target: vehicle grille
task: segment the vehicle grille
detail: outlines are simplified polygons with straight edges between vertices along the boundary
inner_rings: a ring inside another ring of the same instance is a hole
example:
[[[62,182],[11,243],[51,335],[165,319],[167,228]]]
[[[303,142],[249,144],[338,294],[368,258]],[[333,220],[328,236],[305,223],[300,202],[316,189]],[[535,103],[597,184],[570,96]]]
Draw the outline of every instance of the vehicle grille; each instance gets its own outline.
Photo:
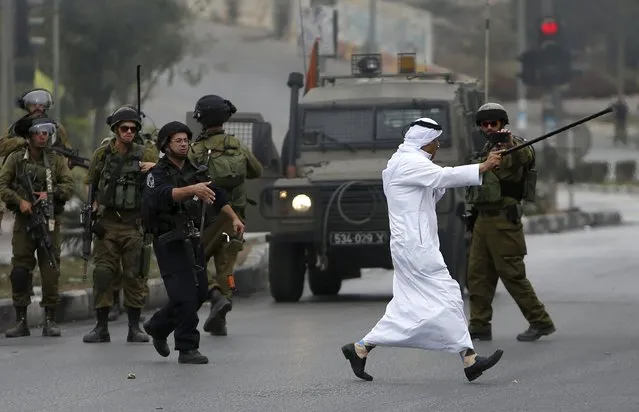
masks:
[[[361,224],[350,223],[339,213],[337,195],[332,202],[328,216],[328,231],[384,230],[389,231],[388,212],[386,201],[381,182],[359,183],[349,187],[342,195],[341,204],[342,212],[349,219],[356,221],[368,220]],[[326,212],[331,198],[341,183],[319,187],[319,193],[318,224],[323,227]]]

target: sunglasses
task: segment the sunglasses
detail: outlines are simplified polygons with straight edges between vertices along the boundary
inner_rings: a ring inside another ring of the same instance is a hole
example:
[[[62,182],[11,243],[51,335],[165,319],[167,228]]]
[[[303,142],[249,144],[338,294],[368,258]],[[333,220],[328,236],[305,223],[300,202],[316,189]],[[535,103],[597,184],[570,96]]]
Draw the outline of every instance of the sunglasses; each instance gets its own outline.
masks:
[[[498,127],[499,123],[499,121],[483,121],[482,123],[481,121],[481,126],[484,127]]]
[[[129,131],[134,133],[138,130],[136,126],[120,126],[119,129],[122,133],[125,133]]]

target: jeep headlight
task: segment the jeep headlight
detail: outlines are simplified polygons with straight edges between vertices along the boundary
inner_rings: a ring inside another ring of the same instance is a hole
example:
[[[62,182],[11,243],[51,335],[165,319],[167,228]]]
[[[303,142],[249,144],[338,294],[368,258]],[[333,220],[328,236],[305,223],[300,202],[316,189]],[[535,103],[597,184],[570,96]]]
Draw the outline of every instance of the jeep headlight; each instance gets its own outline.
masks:
[[[297,194],[293,199],[291,203],[291,207],[297,212],[307,212],[311,208],[312,202],[310,197],[305,194]]]

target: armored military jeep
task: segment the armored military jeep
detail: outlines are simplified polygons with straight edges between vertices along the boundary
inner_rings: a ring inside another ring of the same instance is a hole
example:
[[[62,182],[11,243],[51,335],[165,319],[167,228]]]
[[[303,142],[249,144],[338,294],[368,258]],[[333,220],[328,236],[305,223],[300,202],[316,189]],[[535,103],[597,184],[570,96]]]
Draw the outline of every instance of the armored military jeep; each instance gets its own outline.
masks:
[[[480,142],[473,139],[474,111],[484,100],[473,83],[461,83],[451,74],[417,73],[400,65],[397,74],[382,74],[380,54],[353,55],[351,76],[319,76],[317,83],[299,100],[299,89],[304,85],[301,73],[290,73],[288,85],[291,89],[291,113],[289,129],[282,148],[283,176],[262,192],[259,203],[262,215],[270,220],[269,251],[269,276],[271,296],[278,302],[297,302],[303,294],[306,271],[313,295],[334,295],[339,293],[343,279],[360,278],[362,268],[392,268],[389,244],[389,225],[386,200],[382,187],[381,173],[389,159],[403,139],[402,131],[407,124],[421,117],[430,117],[444,127],[436,162],[441,166],[465,164]],[[462,216],[466,208],[463,189],[449,190],[437,205],[441,250],[452,276],[464,286],[467,266],[467,236]],[[406,62],[405,54],[399,61]]]

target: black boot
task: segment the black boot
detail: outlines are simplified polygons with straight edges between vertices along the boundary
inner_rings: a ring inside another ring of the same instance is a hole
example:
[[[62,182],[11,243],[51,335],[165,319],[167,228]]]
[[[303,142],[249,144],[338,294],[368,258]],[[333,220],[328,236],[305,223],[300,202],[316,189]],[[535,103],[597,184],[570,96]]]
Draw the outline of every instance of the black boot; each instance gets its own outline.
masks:
[[[45,307],[45,316],[44,323],[42,329],[42,336],[53,337],[61,337],[61,329],[57,325],[55,321],[55,308],[51,307]]]
[[[149,342],[149,337],[141,330],[139,325],[140,321],[140,317],[141,309],[137,308],[127,308],[128,320],[129,321],[128,328],[127,342],[142,343]]]
[[[96,310],[96,314],[97,322],[96,327],[90,332],[83,337],[83,342],[88,343],[101,343],[110,342],[110,334],[108,328],[108,317],[110,308],[106,307],[107,308],[101,308]]]
[[[30,336],[30,331],[28,327],[27,320],[27,307],[15,307],[16,317],[16,324],[14,328],[8,329],[5,333],[6,338],[12,338]]]
[[[491,341],[492,339],[492,331],[490,330],[486,330],[482,331],[470,331],[470,336],[473,341]]]
[[[497,349],[491,356],[487,357],[480,356],[476,356],[474,364],[463,369],[467,379],[471,382],[480,377],[483,373],[485,371],[491,368],[496,365],[501,358],[503,354],[503,350]]]
[[[108,318],[109,321],[115,321],[120,318],[119,317],[121,313],[120,304],[120,295],[119,291],[114,291],[113,294],[113,304],[110,310]]]
[[[517,336],[518,341],[526,342],[530,342],[535,341],[544,336],[550,335],[556,331],[555,325],[550,325],[543,327],[535,327],[531,326],[525,331]]]
[[[354,344],[353,343],[344,345],[341,349],[344,356],[350,363],[352,369],[355,375],[359,378],[366,381],[372,381],[373,377],[365,372],[366,358],[361,358],[357,355]]]
[[[226,319],[226,315],[232,308],[231,302],[220,293],[219,289],[214,289],[211,295],[211,306],[209,315],[204,324],[203,331],[208,332],[212,335],[221,336],[227,336]]]
[[[193,350],[179,351],[178,363],[183,364],[207,364],[209,361],[208,357],[202,354],[196,349]]]
[[[150,337],[151,335],[153,345],[158,354],[159,354],[163,357],[168,357],[170,353],[170,349],[166,339],[158,339],[154,333],[149,322],[145,322],[143,325],[144,330]]]

